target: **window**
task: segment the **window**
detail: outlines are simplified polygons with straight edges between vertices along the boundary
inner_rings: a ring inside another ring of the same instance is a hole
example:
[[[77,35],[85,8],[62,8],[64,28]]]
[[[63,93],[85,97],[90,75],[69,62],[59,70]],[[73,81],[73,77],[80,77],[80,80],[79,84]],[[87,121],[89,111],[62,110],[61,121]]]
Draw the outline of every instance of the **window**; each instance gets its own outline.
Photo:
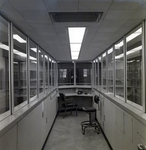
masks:
[[[113,93],[113,48],[112,48],[107,51],[108,57],[108,92]]]
[[[13,57],[14,75],[14,106],[23,105],[27,104],[28,97],[27,96],[27,57],[26,46],[27,42],[26,40],[26,36],[17,29],[14,26],[13,29]]]
[[[9,50],[10,52],[9,47],[9,39],[8,41],[9,37],[8,28],[9,24],[5,19],[0,16],[0,37],[1,35],[0,42],[0,117],[1,115],[2,114],[8,112],[10,110],[9,99]],[[0,119],[2,119],[1,116]]]
[[[91,85],[91,73],[92,69],[91,71],[92,66],[92,63],[88,62],[83,62],[81,63],[77,62],[76,65],[76,84],[79,85]]]
[[[41,49],[39,49],[39,93],[41,94],[43,91],[44,85],[43,74],[44,70],[43,72],[44,66],[43,61],[44,57],[43,50]]]
[[[70,62],[66,63],[58,63],[58,84],[59,86],[64,85],[73,85],[74,83],[74,63]]]
[[[123,100],[124,100],[124,53],[123,44],[124,46],[123,40],[120,41],[115,44],[115,96]]]
[[[127,97],[128,101],[135,103],[139,105],[142,105],[142,27],[140,27],[136,29],[130,34],[126,37],[127,50],[126,53],[127,61],[126,59],[127,69]]]
[[[28,50],[30,50],[29,61],[30,80],[30,101],[34,99],[35,98],[37,98],[37,46],[30,40],[29,42],[30,46],[29,44],[30,49]]]
[[[102,53],[102,83],[103,89],[107,90],[105,89],[107,89],[106,86],[107,85],[106,78],[106,73],[107,75],[106,70],[106,51],[103,55]]]

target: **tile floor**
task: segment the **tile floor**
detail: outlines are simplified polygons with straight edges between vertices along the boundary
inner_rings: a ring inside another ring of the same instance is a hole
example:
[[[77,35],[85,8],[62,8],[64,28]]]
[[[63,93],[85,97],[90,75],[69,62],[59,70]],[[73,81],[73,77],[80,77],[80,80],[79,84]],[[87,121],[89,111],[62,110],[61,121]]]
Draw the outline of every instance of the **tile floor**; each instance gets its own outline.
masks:
[[[98,134],[95,132],[94,128],[90,128],[86,129],[86,132],[84,136],[81,132],[81,128],[80,123],[85,120],[88,120],[88,114],[87,114],[84,112],[80,111],[79,110],[77,118],[74,114],[69,114],[64,118],[63,119],[62,114],[58,115],[55,122],[51,132],[45,146],[44,150],[110,150],[110,149],[102,133]]]

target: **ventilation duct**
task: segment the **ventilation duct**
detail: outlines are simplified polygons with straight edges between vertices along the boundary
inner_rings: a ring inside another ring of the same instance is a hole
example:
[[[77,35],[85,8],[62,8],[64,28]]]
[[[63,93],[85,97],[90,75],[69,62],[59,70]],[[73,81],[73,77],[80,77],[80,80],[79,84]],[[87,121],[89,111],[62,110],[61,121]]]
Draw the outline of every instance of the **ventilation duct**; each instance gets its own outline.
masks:
[[[103,13],[101,12],[50,12],[49,14],[51,18],[53,21],[54,22],[99,22],[100,19]]]

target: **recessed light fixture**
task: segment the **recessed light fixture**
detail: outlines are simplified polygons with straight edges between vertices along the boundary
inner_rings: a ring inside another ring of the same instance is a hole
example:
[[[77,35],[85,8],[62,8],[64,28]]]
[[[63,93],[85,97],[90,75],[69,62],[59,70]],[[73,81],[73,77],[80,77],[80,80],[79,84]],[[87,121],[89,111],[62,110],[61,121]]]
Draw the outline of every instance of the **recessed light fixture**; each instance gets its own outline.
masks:
[[[78,59],[78,58],[80,51],[83,39],[85,33],[86,27],[68,27],[69,39],[70,44],[71,56],[73,60]]]
[[[17,34],[13,34],[13,39],[17,40],[19,43],[26,43],[26,40],[25,40],[18,35]]]

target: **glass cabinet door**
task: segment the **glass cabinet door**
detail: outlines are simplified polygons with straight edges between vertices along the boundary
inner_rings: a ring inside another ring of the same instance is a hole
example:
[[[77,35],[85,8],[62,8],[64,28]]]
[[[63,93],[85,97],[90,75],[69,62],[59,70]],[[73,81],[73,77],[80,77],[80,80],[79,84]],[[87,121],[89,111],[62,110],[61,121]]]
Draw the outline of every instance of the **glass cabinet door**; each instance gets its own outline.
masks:
[[[120,41],[115,44],[115,96],[123,100],[124,98],[124,55],[123,44],[124,46],[123,40]]]
[[[126,53],[127,61],[126,59],[127,67],[127,100],[130,100],[128,101],[133,102],[139,105],[142,105],[142,27],[140,27],[136,29],[126,37],[127,50]]]

